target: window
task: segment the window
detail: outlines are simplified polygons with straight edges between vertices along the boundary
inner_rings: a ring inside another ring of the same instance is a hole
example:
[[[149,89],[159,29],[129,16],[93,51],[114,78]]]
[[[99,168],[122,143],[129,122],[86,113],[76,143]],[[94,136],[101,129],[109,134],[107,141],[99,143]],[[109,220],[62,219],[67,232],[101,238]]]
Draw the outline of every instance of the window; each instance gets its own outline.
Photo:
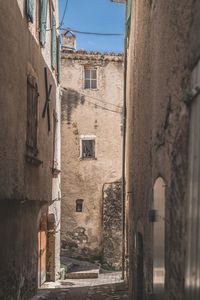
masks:
[[[94,139],[86,140],[88,139],[85,139],[81,140],[81,158],[85,159],[90,158],[95,158],[95,141]]]
[[[82,212],[83,206],[83,200],[81,199],[77,199],[76,202],[76,212]]]
[[[96,89],[97,87],[97,70],[95,69],[85,68],[84,71],[84,88],[87,89]]]
[[[35,78],[31,76],[28,76],[27,81],[27,135],[26,142],[27,148],[30,152],[36,156],[38,152],[37,147],[37,137],[38,117],[38,98],[39,96],[37,84]]]

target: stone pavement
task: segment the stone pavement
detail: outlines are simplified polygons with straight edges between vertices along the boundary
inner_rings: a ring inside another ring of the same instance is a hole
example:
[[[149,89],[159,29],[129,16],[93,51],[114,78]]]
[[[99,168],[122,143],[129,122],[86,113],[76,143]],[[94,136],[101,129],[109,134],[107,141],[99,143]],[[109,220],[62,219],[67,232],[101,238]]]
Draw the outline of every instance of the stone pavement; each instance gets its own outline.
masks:
[[[54,300],[107,300],[129,300],[127,288],[125,284],[121,279],[121,272],[107,272],[102,274],[99,274],[99,278],[95,279],[80,279],[72,280],[68,279],[60,281],[56,283],[47,283],[39,290],[37,295],[31,299],[34,300],[47,300],[45,299]]]

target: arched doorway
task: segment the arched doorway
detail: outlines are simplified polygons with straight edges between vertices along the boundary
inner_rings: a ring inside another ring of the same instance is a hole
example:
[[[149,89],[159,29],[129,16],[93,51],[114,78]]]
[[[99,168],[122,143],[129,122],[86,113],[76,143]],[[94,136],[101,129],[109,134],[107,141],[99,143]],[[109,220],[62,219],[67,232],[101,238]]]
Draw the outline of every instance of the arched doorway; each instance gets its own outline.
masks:
[[[156,181],[154,185],[154,194],[153,209],[154,213],[153,234],[153,289],[154,299],[157,300],[163,299],[160,297],[164,297],[165,281],[165,182],[160,176]]]

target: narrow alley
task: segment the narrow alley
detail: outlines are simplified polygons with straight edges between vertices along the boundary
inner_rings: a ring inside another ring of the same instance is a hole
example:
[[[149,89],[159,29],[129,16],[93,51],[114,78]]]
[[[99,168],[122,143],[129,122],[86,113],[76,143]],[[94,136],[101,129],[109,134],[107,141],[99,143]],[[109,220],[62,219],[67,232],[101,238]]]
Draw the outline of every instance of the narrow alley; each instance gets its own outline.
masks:
[[[200,70],[200,0],[0,0],[0,190],[0,300],[162,300],[200,300]]]

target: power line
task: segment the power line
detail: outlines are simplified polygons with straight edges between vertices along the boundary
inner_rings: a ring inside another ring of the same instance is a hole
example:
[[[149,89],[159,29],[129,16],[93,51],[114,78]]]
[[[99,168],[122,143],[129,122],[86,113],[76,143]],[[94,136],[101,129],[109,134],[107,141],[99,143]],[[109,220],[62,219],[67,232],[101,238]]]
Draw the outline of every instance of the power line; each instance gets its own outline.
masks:
[[[118,108],[123,108],[121,106],[113,104],[114,103],[106,102],[95,97],[91,96],[81,93],[82,96],[83,94],[83,96],[91,98],[103,103],[108,104],[114,106]]]
[[[63,24],[64,19],[66,12],[68,4],[68,1],[70,0],[66,0],[66,2],[64,10],[62,19],[59,27],[61,27]]]
[[[90,101],[86,99],[85,98],[86,101],[92,104],[97,107],[102,109],[108,111],[121,114],[121,112],[120,112],[106,108],[102,106]]]
[[[97,107],[102,109],[108,111],[121,114],[121,112],[119,111],[113,110],[100,105],[88,100],[89,99],[85,99],[84,97],[84,100],[92,104]],[[85,97],[93,98],[106,104],[108,103],[106,102],[105,102],[97,98],[92,97],[84,94],[82,93],[80,94]],[[122,107],[115,105],[117,107],[121,109],[122,109]],[[67,90],[67,88],[64,88],[64,90]]]
[[[118,33],[102,33],[88,32],[84,32],[76,30],[74,30],[70,28],[59,28],[62,30],[66,30],[64,31],[68,30],[76,33],[83,34],[91,35],[104,36],[124,36],[124,34]]]

